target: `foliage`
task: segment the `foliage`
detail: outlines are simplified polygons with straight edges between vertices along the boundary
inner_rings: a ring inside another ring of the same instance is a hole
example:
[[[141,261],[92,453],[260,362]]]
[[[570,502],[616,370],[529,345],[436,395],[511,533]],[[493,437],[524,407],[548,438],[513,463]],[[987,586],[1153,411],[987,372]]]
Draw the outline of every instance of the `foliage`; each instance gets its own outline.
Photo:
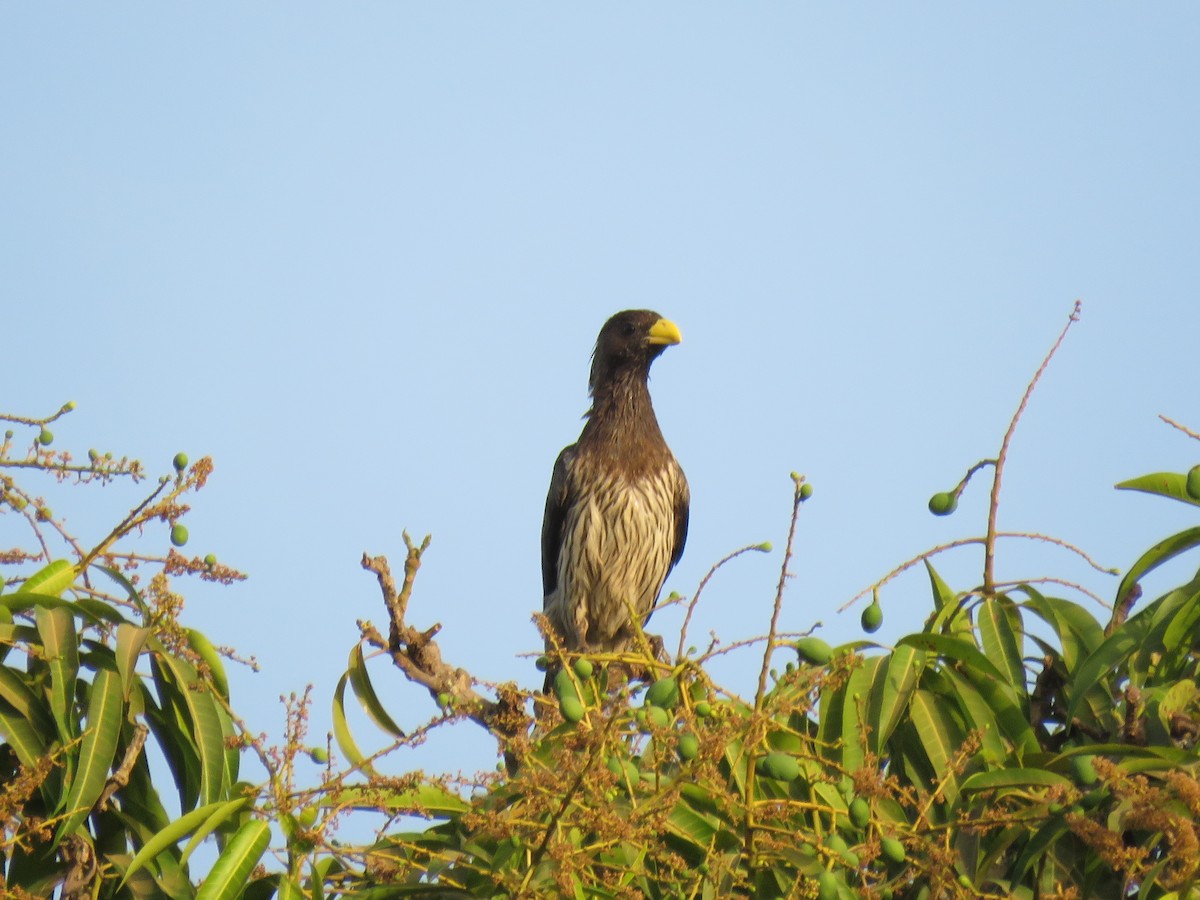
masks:
[[[668,662],[646,641],[640,654],[582,659],[551,647],[539,664],[556,672],[548,695],[482,683],[440,657],[435,630],[412,626],[408,609],[425,544],[410,542],[399,586],[383,557],[363,557],[379,582],[389,621],[386,636],[368,622],[333,693],[334,733],[323,747],[305,744],[308,691],[288,702],[285,746],[266,748],[231,709],[221,652],[182,624],[174,579],[187,576],[226,582],[242,576],[211,558],[138,555],[124,548],[132,534],[156,526],[178,538],[184,496],[204,486],[212,462],[181,463],[97,546],[87,550],[12,473],[26,471],[84,483],[145,478],[139,463],[93,455],[81,466],[40,438],[54,419],[7,419],[35,433],[26,457],[14,456],[10,434],[0,450],[1,511],[28,525],[32,549],[7,551],[0,560],[16,572],[0,594],[0,733],[3,740],[4,887],[15,896],[108,897],[559,896],[586,897],[1200,897],[1200,765],[1195,746],[1200,730],[1200,576],[1147,603],[1139,602],[1145,574],[1200,545],[1200,527],[1167,537],[1133,562],[1105,613],[1064,582],[1003,583],[993,575],[997,502],[1009,439],[1035,383],[1035,375],[995,459],[977,463],[933,511],[950,515],[972,476],[990,468],[994,478],[987,533],[922,553],[866,589],[874,613],[863,622],[873,633],[892,577],[920,563],[929,575],[932,609],[922,628],[886,647],[867,639],[832,648],[818,637],[777,632],[797,520],[812,487],[796,475],[791,523],[768,633],[738,645],[739,653],[761,654],[756,694],[743,698],[711,681],[708,662],[729,648],[687,648],[685,631],[708,578],[691,599],[678,649]],[[384,772],[391,756],[436,729],[466,720],[494,735],[506,765],[477,779],[471,792],[446,777]],[[431,717],[414,728],[387,707],[367,668],[371,656],[382,656],[431,694]],[[940,578],[932,559],[967,544],[985,549],[982,584],[957,592]],[[1200,506],[1200,475],[1159,473],[1117,485]],[[385,816],[374,841],[339,844],[338,827],[362,814]],[[350,704],[359,706],[388,742],[367,753],[351,729]],[[220,855],[202,880],[188,867],[194,848],[211,837]],[[267,775],[260,784],[239,782],[241,755],[254,753]],[[297,785],[297,762],[308,756],[325,767],[319,784]]]

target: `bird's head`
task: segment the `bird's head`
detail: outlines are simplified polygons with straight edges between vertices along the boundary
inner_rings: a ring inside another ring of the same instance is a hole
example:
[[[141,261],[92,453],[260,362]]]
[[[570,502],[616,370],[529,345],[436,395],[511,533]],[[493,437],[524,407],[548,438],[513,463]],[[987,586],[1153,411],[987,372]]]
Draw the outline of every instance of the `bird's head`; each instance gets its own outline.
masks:
[[[650,310],[626,310],[613,315],[601,329],[594,352],[590,380],[590,386],[593,393],[601,386],[618,379],[623,375],[646,376],[653,361],[667,346],[680,343],[682,339],[679,328],[671,321]]]

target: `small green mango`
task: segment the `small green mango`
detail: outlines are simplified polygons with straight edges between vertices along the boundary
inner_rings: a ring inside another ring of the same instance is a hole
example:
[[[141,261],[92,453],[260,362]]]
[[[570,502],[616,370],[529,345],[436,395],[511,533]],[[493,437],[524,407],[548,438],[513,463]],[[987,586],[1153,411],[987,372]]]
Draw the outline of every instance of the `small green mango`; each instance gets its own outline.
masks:
[[[861,623],[863,630],[867,633],[874,633],[881,627],[883,620],[883,612],[877,600],[874,600],[869,606],[865,608],[861,616]]]
[[[1188,470],[1186,481],[1186,491],[1188,496],[1195,500],[1200,500],[1200,464]]]
[[[947,492],[941,492],[933,494],[928,503],[928,507],[931,513],[940,516],[945,516],[952,513],[956,510],[958,502],[957,498],[953,493]]]
[[[698,755],[699,749],[699,740],[694,734],[688,733],[684,733],[679,736],[677,746],[677,750],[679,757],[683,760],[688,761],[693,759]]]
[[[904,846],[898,839],[885,837],[881,839],[880,844],[881,853],[885,859],[892,863],[897,864],[903,863],[906,857],[906,851]]]
[[[680,694],[678,683],[674,678],[666,677],[653,683],[647,691],[645,697],[645,703],[650,706],[665,709],[673,709],[679,704]]]
[[[800,774],[799,764],[795,757],[780,751],[774,751],[765,755],[757,761],[756,769],[760,775],[788,782],[795,780]]]
[[[832,657],[832,649],[827,642],[817,636],[807,636],[797,640],[793,646],[801,660],[814,665],[826,665]]]
[[[568,696],[560,699],[559,708],[564,720],[573,723],[577,723],[583,718],[585,710],[583,704],[577,697]]]
[[[869,824],[871,811],[868,802],[860,797],[853,799],[849,806],[849,817],[852,823],[856,828],[863,829]]]

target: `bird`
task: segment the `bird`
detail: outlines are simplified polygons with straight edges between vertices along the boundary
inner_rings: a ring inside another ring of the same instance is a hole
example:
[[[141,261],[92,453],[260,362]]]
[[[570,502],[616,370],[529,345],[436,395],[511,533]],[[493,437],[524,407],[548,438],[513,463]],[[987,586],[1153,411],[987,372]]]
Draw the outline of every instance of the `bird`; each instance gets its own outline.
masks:
[[[635,645],[637,633],[650,617],[667,576],[682,556],[688,530],[690,494],[685,474],[663,438],[647,388],[650,366],[667,347],[682,342],[680,330],[673,322],[650,310],[625,310],[610,317],[600,331],[593,355],[589,380],[591,406],[577,442],[564,448],[556,459],[547,496],[541,536],[544,612],[563,650],[582,653],[621,653]]]

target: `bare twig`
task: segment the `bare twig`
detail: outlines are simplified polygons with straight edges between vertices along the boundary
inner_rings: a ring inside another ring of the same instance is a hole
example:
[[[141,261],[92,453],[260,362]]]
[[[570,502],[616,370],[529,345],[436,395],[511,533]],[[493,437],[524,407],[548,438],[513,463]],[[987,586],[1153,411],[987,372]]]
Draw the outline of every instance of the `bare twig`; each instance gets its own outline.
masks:
[[[393,662],[409,680],[426,688],[435,699],[444,693],[452,698],[454,708],[505,742],[528,727],[528,717],[525,713],[523,695],[513,687],[499,689],[497,701],[490,700],[474,691],[471,674],[444,661],[435,637],[442,627],[438,623],[423,631],[407,624],[406,614],[422,555],[431,542],[427,535],[418,547],[405,531],[403,537],[407,550],[402,583],[398,591],[386,557],[363,555],[362,566],[376,575],[389,616],[389,633],[387,641],[368,623],[359,622],[364,640],[388,653]]]
[[[840,614],[859,600],[883,586],[908,569],[919,563],[948,550],[975,544],[987,545],[987,538],[974,537],[960,539],[937,546],[908,560],[895,568],[878,581],[866,587],[837,609]],[[1120,574],[1117,569],[1105,567],[1093,559],[1082,549],[1064,540],[1034,532],[996,532],[994,538],[1016,538],[1053,544],[1076,554],[1096,570],[1105,574],[1113,575]],[[991,586],[991,591],[994,595],[997,585],[994,581]]]
[[[1079,320],[1081,312],[1081,302],[1077,300],[1066,324],[1029,383],[1019,405],[1005,434],[995,464],[995,470],[990,500],[983,577],[983,591],[985,596],[994,595],[994,562],[995,540],[997,535],[996,526],[1002,478],[1009,446],[1016,427],[1027,405],[1033,391],[1052,358],[1062,343],[1072,324]]]
[[[1190,437],[1194,439],[1200,440],[1200,434],[1194,431],[1166,416],[1162,414],[1158,414],[1160,419],[1167,424],[1179,430]]]
[[[707,573],[701,580],[688,605],[684,621],[681,627],[680,636],[676,660],[681,661],[683,657],[689,623],[700,598],[707,584],[719,569],[735,558],[749,551],[756,550],[762,552],[769,552],[770,547],[766,544],[760,543],[741,548],[731,553],[713,565]]]
[[[105,810],[109,801],[117,791],[128,784],[130,774],[140,755],[150,730],[146,724],[139,722],[135,728],[134,732],[121,763],[108,779],[96,803],[94,808],[101,811]]]

